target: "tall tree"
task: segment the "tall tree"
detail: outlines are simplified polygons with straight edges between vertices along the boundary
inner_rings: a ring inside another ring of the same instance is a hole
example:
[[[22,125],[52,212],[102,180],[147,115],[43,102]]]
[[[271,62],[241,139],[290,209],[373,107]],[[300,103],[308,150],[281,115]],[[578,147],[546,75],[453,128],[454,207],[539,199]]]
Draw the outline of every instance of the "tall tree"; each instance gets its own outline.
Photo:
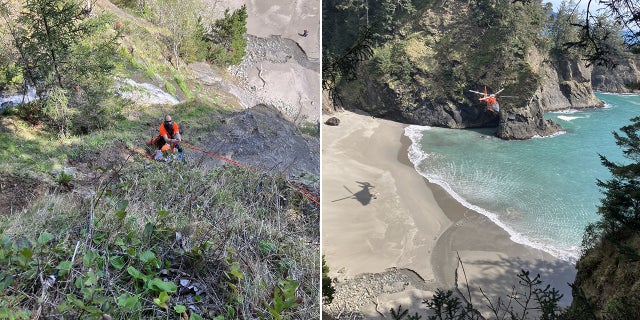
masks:
[[[42,120],[49,120],[51,125],[65,135],[73,131],[86,132],[97,127],[106,126],[117,110],[113,93],[112,79],[109,75],[116,62],[114,58],[116,40],[118,35],[111,27],[111,20],[107,15],[89,16],[87,9],[83,7],[83,0],[27,0],[18,17],[14,19],[11,15],[3,15],[11,28],[16,48],[21,57],[20,62],[22,73],[27,83],[33,84],[40,99],[35,108],[28,108],[28,118],[37,118],[44,116]]]
[[[24,9],[19,19],[19,23],[22,28],[17,43],[25,53],[27,58],[24,68],[31,70],[27,74],[33,77],[32,82],[37,85],[44,85],[45,88],[55,84],[61,87],[65,87],[63,74],[68,66],[73,46],[83,39],[90,30],[81,24],[84,17],[84,13],[78,1],[68,0],[28,0],[25,5]]]
[[[602,188],[605,197],[601,202],[598,212],[602,217],[595,227],[601,230],[604,237],[612,237],[619,236],[622,230],[635,233],[640,233],[640,120],[640,116],[632,119],[633,124],[622,127],[621,130],[624,135],[614,132],[617,145],[623,148],[624,157],[630,160],[628,164],[615,163],[600,155],[601,160],[603,165],[608,168],[612,175],[611,180],[597,182],[598,186]]]
[[[207,37],[213,44],[210,57],[214,62],[221,64],[226,64],[235,65],[239,64],[246,53],[246,40],[244,36],[247,30],[246,26],[247,14],[246,6],[244,5],[239,9],[231,13],[226,9],[222,19],[216,20],[212,26],[212,33]]]
[[[202,11],[199,7],[200,2],[192,0],[157,0],[148,2],[158,23],[169,31],[169,36],[167,39],[167,44],[172,53],[171,61],[175,68],[179,67],[180,56],[184,43],[195,31],[198,26],[198,13]]]

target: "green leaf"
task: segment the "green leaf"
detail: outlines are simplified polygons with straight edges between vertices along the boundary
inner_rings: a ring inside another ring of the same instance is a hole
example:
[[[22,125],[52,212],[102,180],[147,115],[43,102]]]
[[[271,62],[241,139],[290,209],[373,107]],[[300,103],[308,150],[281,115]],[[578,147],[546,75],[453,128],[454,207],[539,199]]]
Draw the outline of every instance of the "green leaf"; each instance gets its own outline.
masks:
[[[159,210],[157,213],[157,215],[161,218],[162,218],[168,214],[169,212],[166,210]]]
[[[190,315],[189,320],[203,320],[203,317],[194,312],[191,312]],[[215,320],[224,320],[224,317],[222,316],[218,316],[213,319]]]
[[[275,245],[271,242],[267,240],[261,240],[259,243],[259,247],[260,251],[264,254],[269,254],[277,252],[277,249]]]
[[[33,251],[29,248],[28,247],[24,247],[19,251],[19,255],[17,257],[18,262],[21,267],[27,267],[29,261],[33,255]]]
[[[243,279],[244,275],[243,274],[240,270],[240,266],[238,262],[233,262],[230,267],[230,273],[238,279]]]
[[[128,200],[123,200],[119,202],[117,210],[118,210],[118,212],[122,211],[122,212],[126,211],[126,210],[128,206]]]
[[[145,225],[144,232],[145,237],[150,237],[153,233],[155,229],[155,225],[149,222]]]
[[[211,241],[208,240],[203,243],[203,251],[204,251],[208,250],[212,248],[214,244],[212,241]]]
[[[58,275],[61,276],[63,276],[69,273],[69,272],[72,267],[72,262],[70,261],[62,261],[56,267],[59,271]]]
[[[177,291],[177,286],[172,282],[166,282],[158,278],[153,279],[147,283],[149,289],[160,292],[170,292],[172,293]]]
[[[100,255],[96,252],[92,251],[89,251],[85,253],[83,257],[83,265],[86,267],[91,267],[94,262],[99,256]]]
[[[146,251],[145,251],[139,255],[139,259],[144,262],[149,263],[157,260],[155,255],[152,251],[148,250]]]
[[[181,314],[185,312],[186,312],[186,307],[183,305],[175,305],[174,307],[174,311],[179,314]]]
[[[133,310],[137,309],[139,304],[139,300],[138,296],[127,294],[129,293],[125,293],[121,295],[120,295],[117,300],[117,304],[120,308],[124,308]]]
[[[127,269],[127,272],[136,279],[146,281],[144,282],[148,281],[148,277],[139,271],[134,267],[133,266],[129,266]]]
[[[26,247],[20,251],[20,255],[26,259],[27,261],[33,256],[33,252],[30,248]]]
[[[80,308],[84,308],[85,307],[84,302],[76,297],[72,294],[67,294],[66,296],[66,300],[72,304]]]
[[[50,233],[45,231],[46,232],[42,232],[38,238],[38,244],[42,245],[48,242],[53,239],[54,236]]]
[[[128,247],[124,240],[120,237],[119,237],[115,239],[114,243],[124,249],[124,247]]]
[[[160,307],[166,309],[168,309],[168,307],[166,303],[170,298],[170,297],[167,293],[167,292],[162,291],[164,292],[160,292],[159,297],[153,299],[153,302]]]
[[[124,257],[120,256],[111,256],[109,260],[112,266],[117,269],[121,271],[124,267],[126,263]]]
[[[94,271],[89,271],[87,274],[83,283],[84,286],[92,286],[97,284],[97,277]]]
[[[14,283],[14,279],[12,275],[8,275],[4,276],[1,274],[0,275],[0,292],[2,292],[8,287]]]

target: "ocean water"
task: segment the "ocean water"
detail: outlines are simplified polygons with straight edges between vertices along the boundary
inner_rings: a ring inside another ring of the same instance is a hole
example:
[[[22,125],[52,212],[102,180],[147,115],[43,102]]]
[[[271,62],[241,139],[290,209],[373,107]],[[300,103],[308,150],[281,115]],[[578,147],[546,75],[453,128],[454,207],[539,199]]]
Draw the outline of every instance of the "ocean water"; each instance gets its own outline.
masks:
[[[612,132],[630,123],[630,119],[640,115],[640,96],[597,93],[596,96],[606,103],[606,108],[554,113],[548,113],[545,117],[557,121],[566,131],[552,137],[536,138],[525,141],[504,141],[493,136],[495,129],[465,130],[410,126],[405,129],[405,133],[413,142],[409,150],[409,157],[418,172],[432,182],[442,186],[464,205],[485,215],[507,231],[514,241],[544,250],[559,258],[573,262],[578,259],[584,227],[599,218],[597,210],[602,194],[596,184],[597,179],[606,180],[610,178],[610,172],[601,164],[598,154],[603,154],[613,161],[625,162],[621,149],[616,145]]]

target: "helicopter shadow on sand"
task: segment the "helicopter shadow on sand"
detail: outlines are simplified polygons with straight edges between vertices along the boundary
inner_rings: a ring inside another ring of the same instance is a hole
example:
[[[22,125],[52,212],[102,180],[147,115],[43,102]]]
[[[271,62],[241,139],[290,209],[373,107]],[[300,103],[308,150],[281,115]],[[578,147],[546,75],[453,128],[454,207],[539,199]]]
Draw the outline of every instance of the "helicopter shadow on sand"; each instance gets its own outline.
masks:
[[[367,182],[362,182],[356,181],[362,189],[354,193],[350,189],[343,185],[343,187],[352,195],[331,201],[336,202],[348,199],[356,199],[364,206],[368,205],[371,201],[371,200],[376,198],[376,194],[372,194],[370,190],[376,187]]]

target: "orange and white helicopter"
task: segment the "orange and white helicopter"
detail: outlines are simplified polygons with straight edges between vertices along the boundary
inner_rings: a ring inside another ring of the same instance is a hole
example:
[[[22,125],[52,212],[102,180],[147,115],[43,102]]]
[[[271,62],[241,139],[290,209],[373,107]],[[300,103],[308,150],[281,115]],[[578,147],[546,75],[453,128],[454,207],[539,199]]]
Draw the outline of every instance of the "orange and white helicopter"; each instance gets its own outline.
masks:
[[[496,92],[492,94],[488,94],[486,86],[484,86],[484,92],[480,92],[472,90],[468,90],[470,91],[477,94],[484,95],[478,100],[486,102],[488,110],[494,112],[499,112],[500,107],[496,97],[498,94],[504,90],[504,88],[499,90]]]

